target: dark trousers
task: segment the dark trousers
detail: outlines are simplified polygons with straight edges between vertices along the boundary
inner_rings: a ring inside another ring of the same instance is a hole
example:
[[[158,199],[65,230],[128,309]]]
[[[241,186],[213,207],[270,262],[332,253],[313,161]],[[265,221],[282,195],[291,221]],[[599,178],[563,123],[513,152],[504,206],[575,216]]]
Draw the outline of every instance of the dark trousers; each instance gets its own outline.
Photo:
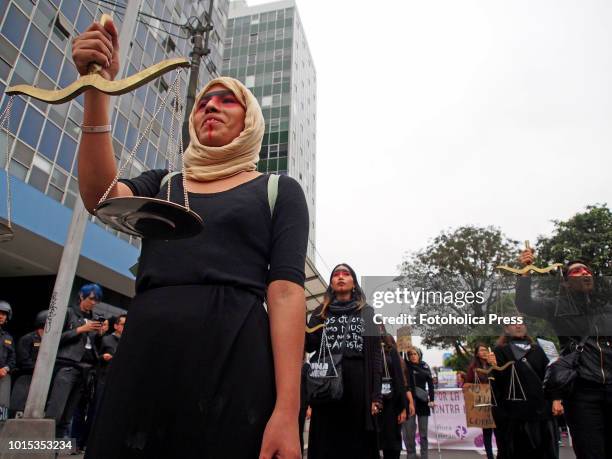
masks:
[[[400,459],[401,451],[402,450],[395,450],[383,449],[383,459]]]
[[[492,437],[495,432],[495,429],[491,428],[487,428],[489,429],[483,429],[483,439],[485,450],[487,457],[487,459],[494,459],[492,443]]]
[[[596,387],[582,387],[577,385],[572,398],[564,402],[566,418],[572,438],[574,450],[577,459],[612,459],[612,388],[607,388],[603,385]]]
[[[65,438],[68,434],[68,429],[73,415],[81,398],[84,388],[82,372],[79,368],[65,366],[58,369],[55,375],[47,403],[46,414],[47,418],[54,418],[56,422],[56,438]]]

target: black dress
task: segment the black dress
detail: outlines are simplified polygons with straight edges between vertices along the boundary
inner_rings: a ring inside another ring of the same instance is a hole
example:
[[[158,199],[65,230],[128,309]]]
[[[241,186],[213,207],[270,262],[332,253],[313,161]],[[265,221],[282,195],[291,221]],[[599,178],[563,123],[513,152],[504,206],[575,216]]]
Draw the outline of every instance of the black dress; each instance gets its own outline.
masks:
[[[264,429],[273,410],[276,397],[271,341],[267,314],[263,302],[266,286],[274,280],[287,280],[303,286],[309,220],[304,194],[297,182],[281,176],[274,215],[270,215],[267,193],[267,176],[261,176],[227,191],[207,194],[189,193],[191,208],[204,219],[204,231],[195,237],[175,241],[143,240],[136,286],[137,293],[129,310],[129,318],[109,372],[99,414],[93,428],[86,454],[86,458],[170,458],[245,459],[258,457]],[[165,170],[154,170],[126,182],[135,195],[165,197],[166,187],[158,189]],[[181,176],[177,175],[172,180],[174,202],[182,202]]]
[[[382,362],[380,348],[380,338],[377,331],[372,330],[372,308],[367,306],[360,311],[356,310],[350,303],[338,303],[336,308],[330,306],[329,315],[325,320],[329,328],[335,328],[337,333],[327,332],[331,353],[343,352],[342,362],[343,394],[341,401],[312,405],[308,446],[308,459],[378,459],[377,421],[371,414],[371,402],[381,401],[380,392],[381,388]],[[307,335],[306,347],[308,352],[320,350],[322,329],[315,333]],[[309,321],[309,327],[314,327],[325,321],[319,316],[321,307],[314,310]],[[353,331],[347,333],[344,326],[339,324],[348,324],[349,330],[362,327],[359,336]]]

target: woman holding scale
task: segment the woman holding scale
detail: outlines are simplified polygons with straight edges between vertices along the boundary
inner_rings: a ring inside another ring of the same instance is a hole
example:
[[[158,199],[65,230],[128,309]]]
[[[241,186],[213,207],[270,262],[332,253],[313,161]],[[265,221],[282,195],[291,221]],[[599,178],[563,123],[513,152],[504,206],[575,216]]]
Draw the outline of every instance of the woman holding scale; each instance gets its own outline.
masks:
[[[130,317],[107,381],[107,387],[86,454],[86,458],[257,458],[299,458],[298,422],[300,373],[303,344],[304,268],[309,222],[306,202],[300,185],[289,177],[280,177],[275,203],[270,202],[269,177],[256,172],[264,129],[262,112],[253,94],[238,81],[230,78],[218,78],[208,83],[197,97],[189,121],[190,143],[185,152],[184,173],[168,177],[168,170],[151,170],[134,179],[116,181],[117,173],[110,135],[109,96],[95,90],[85,91],[83,133],[79,148],[79,188],[86,207],[93,212],[102,195],[112,198],[142,197],[191,202],[190,210],[203,219],[204,229],[193,237],[171,240],[144,238]],[[73,58],[80,75],[85,75],[92,60],[102,66],[101,76],[113,81],[119,69],[116,29],[111,20],[104,25],[94,24],[73,42]],[[269,313],[262,304],[265,297]]]

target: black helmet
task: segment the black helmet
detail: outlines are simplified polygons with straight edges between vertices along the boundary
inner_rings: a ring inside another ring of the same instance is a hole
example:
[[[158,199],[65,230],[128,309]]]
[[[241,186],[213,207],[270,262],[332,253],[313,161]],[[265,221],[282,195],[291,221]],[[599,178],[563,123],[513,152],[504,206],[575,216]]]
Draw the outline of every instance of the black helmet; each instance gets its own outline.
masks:
[[[37,329],[44,328],[47,320],[48,314],[48,310],[43,310],[39,312],[38,312],[35,319],[34,324],[34,328]]]
[[[7,320],[10,320],[12,317],[12,309],[9,303],[5,301],[1,300],[0,301],[0,312],[5,312],[7,315]]]

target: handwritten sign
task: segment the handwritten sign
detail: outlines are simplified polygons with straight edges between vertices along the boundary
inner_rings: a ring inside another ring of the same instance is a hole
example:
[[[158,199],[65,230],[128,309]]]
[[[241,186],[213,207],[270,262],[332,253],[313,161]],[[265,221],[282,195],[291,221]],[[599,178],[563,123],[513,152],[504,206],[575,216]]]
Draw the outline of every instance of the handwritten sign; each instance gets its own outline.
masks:
[[[465,402],[465,407],[466,423],[467,427],[488,428],[495,428],[495,424],[492,416],[491,405],[491,392],[489,384],[468,384],[463,385],[463,394]]]

